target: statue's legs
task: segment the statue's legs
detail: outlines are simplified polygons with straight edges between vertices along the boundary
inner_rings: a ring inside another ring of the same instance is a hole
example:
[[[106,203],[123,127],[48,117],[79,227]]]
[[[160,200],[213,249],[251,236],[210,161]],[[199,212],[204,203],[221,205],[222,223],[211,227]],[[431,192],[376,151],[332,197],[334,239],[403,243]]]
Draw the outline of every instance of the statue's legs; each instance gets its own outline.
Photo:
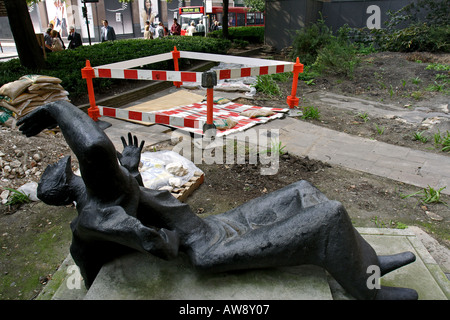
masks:
[[[157,229],[144,226],[139,220],[134,217],[128,215],[121,207],[113,207],[82,210],[79,215],[71,224],[73,235],[71,249],[72,256],[79,267],[82,274],[86,282],[86,286],[90,286],[104,263],[123,254],[132,250],[136,250],[145,253],[150,253],[164,259],[171,259],[177,256],[179,245],[179,239],[176,233],[163,228]]]
[[[373,274],[368,267],[372,266],[379,267],[380,262],[375,251],[362,237],[352,225],[349,216],[341,203],[334,201],[326,201],[304,209],[300,212],[285,219],[272,224],[248,231],[244,234],[221,241],[212,246],[204,246],[200,242],[193,246],[193,250],[189,253],[194,266],[200,270],[210,272],[218,272],[244,269],[311,264],[320,266],[327,270],[341,285],[348,292],[357,299],[374,299],[380,290],[374,289],[367,284],[369,276]]]
[[[86,241],[82,239],[74,232],[72,239],[70,250],[72,258],[79,268],[85,284],[86,288],[89,289],[98,274],[104,264],[126,253],[132,252],[132,249],[112,242],[94,241]]]

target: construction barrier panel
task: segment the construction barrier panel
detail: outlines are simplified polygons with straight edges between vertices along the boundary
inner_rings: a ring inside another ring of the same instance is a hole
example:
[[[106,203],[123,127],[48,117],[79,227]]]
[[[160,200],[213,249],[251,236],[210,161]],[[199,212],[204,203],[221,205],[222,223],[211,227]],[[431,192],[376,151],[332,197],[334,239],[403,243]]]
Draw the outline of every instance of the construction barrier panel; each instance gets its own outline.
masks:
[[[89,61],[86,62],[86,67],[82,69],[82,77],[87,80],[89,98],[91,107],[88,111],[91,118],[97,121],[100,113],[95,103],[92,81],[93,77],[100,78],[129,79],[138,80],[171,81],[175,86],[180,87],[183,82],[196,83],[204,86],[204,80],[207,73],[215,72],[214,85],[208,83],[207,87],[207,125],[214,126],[213,121],[213,86],[217,84],[217,81],[238,78],[290,72],[294,72],[294,79],[292,87],[291,96],[287,97],[287,102],[290,108],[297,106],[299,100],[296,96],[298,78],[298,74],[303,72],[303,65],[299,63],[298,57],[296,63],[281,61],[213,54],[185,51],[178,51],[175,46],[173,51],[166,53],[109,64],[95,67],[91,67]],[[179,71],[178,60],[181,58],[237,64],[244,65],[242,68],[223,69],[204,72],[197,72]],[[151,122],[193,128],[199,128],[198,125],[205,125],[204,121],[192,121],[192,119],[182,119],[175,117],[172,119],[167,119],[163,116],[156,113],[152,113],[152,118],[147,120]],[[175,71],[136,69],[135,68],[164,61],[173,59]],[[115,116],[116,113],[108,109],[103,110],[105,116]]]

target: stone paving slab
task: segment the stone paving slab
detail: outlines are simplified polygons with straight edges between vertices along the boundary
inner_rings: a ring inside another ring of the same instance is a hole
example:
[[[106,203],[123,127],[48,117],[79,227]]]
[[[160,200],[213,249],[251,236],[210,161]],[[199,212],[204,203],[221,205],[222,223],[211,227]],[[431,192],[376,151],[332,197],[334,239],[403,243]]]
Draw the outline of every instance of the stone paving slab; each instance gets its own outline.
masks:
[[[323,269],[313,266],[304,266],[223,273],[208,275],[202,275],[194,271],[185,260],[181,258],[173,261],[165,261],[151,256],[135,253],[116,260],[104,266],[86,295],[84,299],[129,300],[244,300],[331,300],[332,296],[326,279],[326,275]]]
[[[116,149],[121,153],[123,149],[123,145],[121,140],[121,136],[124,136],[128,144],[127,134],[130,132],[137,137],[139,141],[144,140],[146,146],[155,144],[163,142],[171,139],[170,133],[171,129],[165,126],[157,124],[152,125],[148,126],[141,125],[133,122],[109,117],[101,117],[100,120],[109,123],[111,126],[105,129],[105,132],[113,143]]]
[[[417,237],[415,233],[408,228],[404,230],[400,229],[357,228],[361,234],[371,245],[379,255],[388,255],[406,251],[412,251],[416,256],[416,261],[408,265],[389,273],[381,278],[381,285],[414,288],[419,294],[419,300],[448,300],[450,297],[450,282],[447,278],[442,270],[423,244]]]

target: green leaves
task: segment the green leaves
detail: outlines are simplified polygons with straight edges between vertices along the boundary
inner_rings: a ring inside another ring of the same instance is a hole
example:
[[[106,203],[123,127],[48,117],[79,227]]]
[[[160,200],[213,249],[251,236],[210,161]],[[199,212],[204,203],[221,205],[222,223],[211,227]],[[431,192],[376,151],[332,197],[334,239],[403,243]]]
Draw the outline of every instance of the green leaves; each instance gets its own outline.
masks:
[[[303,64],[308,65],[313,64],[316,60],[319,50],[324,47],[332,41],[334,37],[330,28],[326,26],[324,20],[317,20],[319,21],[308,27],[303,28],[297,31],[294,37],[293,44],[292,58],[295,59],[297,56]]]
[[[257,76],[257,81],[255,85],[254,86],[258,92],[261,92],[271,97],[279,97],[282,95],[280,87],[278,85],[271,75],[260,75],[262,76]]]
[[[406,195],[401,195],[402,200],[403,199],[415,196],[420,196],[419,201],[420,201],[424,204],[437,203],[441,203],[447,205],[445,202],[440,199],[440,197],[441,191],[445,189],[447,187],[443,187],[437,190],[433,188],[428,185],[428,188],[423,188],[423,190],[421,190],[412,194]]]
[[[305,106],[303,109],[301,118],[306,120],[307,119],[319,120],[320,118],[320,112],[318,108],[319,107],[311,106]]]
[[[264,35],[265,31],[264,27],[254,26],[256,27],[237,27],[229,28],[229,40],[243,40],[247,41],[251,43],[264,43]],[[208,34],[208,37],[215,38],[222,38],[222,30],[217,30]]]
[[[9,199],[9,201],[4,205],[11,205],[22,204],[31,202],[31,201],[28,195],[21,191],[15,189],[9,188],[4,188],[9,191],[13,193],[12,194]]]
[[[380,51],[409,52],[419,51],[428,52],[450,52],[450,44],[448,40],[450,36],[450,11],[449,0],[436,1],[430,0],[418,0],[407,5],[395,12],[387,11],[388,18],[382,29],[354,28],[344,27],[340,30],[347,38],[357,43],[367,45],[371,44]]]

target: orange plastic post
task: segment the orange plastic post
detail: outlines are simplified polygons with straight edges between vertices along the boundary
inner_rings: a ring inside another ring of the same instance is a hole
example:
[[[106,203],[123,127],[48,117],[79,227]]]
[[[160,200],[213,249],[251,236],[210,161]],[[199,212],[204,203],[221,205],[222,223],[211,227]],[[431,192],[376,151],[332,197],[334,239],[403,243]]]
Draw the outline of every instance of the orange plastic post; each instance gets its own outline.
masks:
[[[89,60],[86,60],[86,65],[85,67],[81,69],[82,77],[84,79],[86,79],[89,99],[90,104],[90,108],[88,108],[88,114],[94,121],[98,121],[98,119],[100,116],[100,112],[98,106],[96,105],[93,84],[92,80],[95,76],[94,70],[91,66]]]
[[[297,88],[298,84],[298,77],[299,73],[303,73],[304,65],[299,62],[299,58],[297,57],[295,65],[294,63],[293,72],[293,82],[292,86],[291,95],[287,97],[287,103],[290,109],[294,109],[294,106],[298,106],[299,100],[300,99],[296,97]]]
[[[174,62],[174,67],[175,71],[179,71],[178,59],[180,58],[180,53],[177,49],[175,45],[173,51],[171,51]],[[175,80],[173,84],[178,88],[181,86],[182,82],[177,82]]]
[[[213,123],[213,106],[214,98],[213,100],[214,93],[213,88],[207,88],[207,119],[206,123],[209,125],[212,125]]]

